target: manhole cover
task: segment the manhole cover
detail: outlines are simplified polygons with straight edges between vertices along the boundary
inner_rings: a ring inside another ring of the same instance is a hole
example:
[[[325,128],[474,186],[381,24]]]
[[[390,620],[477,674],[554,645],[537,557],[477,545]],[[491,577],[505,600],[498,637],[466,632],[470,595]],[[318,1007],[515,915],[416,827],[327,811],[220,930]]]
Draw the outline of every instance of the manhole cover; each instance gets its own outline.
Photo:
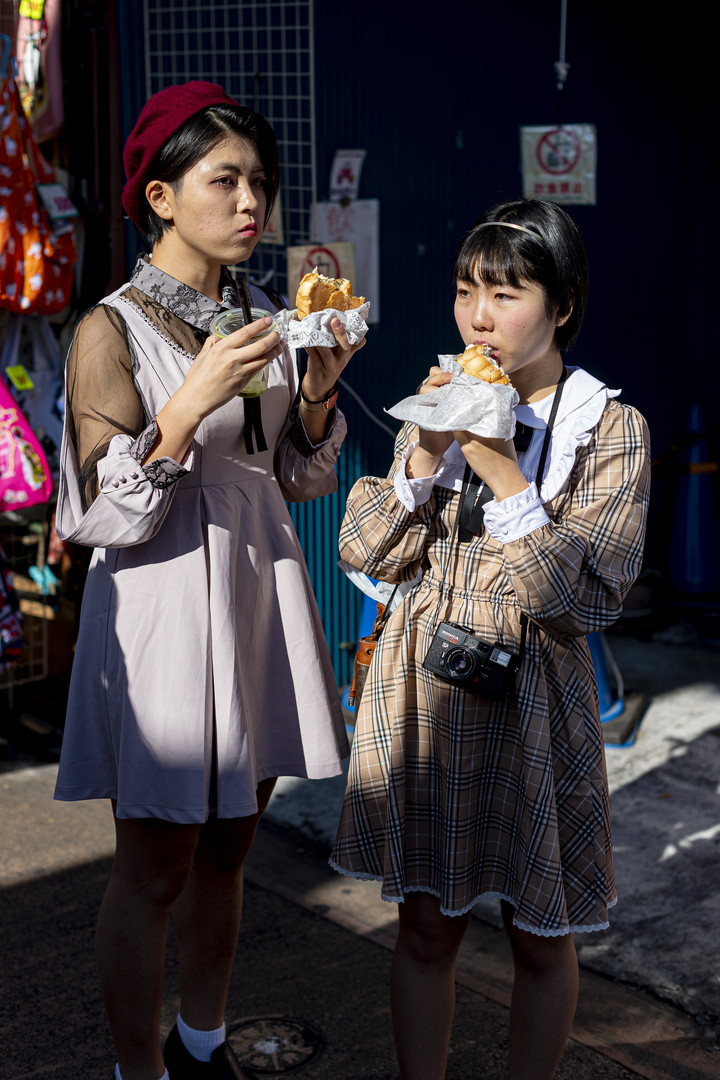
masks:
[[[323,1045],[322,1034],[304,1021],[279,1016],[277,1017],[250,1018],[228,1027],[227,1036],[237,1056],[243,1065],[259,1074],[275,1075],[303,1068],[318,1055]]]

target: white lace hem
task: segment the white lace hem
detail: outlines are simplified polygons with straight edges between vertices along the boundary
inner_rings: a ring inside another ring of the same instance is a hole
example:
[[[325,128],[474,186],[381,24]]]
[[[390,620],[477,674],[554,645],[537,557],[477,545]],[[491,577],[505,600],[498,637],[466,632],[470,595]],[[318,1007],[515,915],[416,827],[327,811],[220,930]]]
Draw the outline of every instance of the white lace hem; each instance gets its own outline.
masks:
[[[548,929],[535,927],[513,919],[514,925],[524,931],[543,937],[556,937],[605,930],[609,928],[609,921],[595,924]],[[490,891],[479,894],[469,905],[457,911],[444,909],[441,903],[440,910],[441,914],[451,917],[461,916],[472,910],[481,899],[498,899],[513,904],[513,898],[507,894]],[[349,871],[338,864],[330,857],[328,861],[331,868],[342,875],[364,881],[383,881],[381,876],[368,873]],[[418,892],[428,893],[440,899],[440,893],[430,888],[421,886],[413,886],[405,888],[405,893]],[[386,902],[399,904],[404,902],[405,895],[391,896],[381,892],[381,899]],[[609,911],[617,902],[617,896],[606,905]]]

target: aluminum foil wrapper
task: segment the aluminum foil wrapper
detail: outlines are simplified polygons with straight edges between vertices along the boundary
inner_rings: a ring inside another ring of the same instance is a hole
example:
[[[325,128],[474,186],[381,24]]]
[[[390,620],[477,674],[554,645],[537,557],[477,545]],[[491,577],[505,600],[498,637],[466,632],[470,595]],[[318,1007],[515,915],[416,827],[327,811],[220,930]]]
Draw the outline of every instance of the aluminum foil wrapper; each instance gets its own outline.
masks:
[[[365,337],[368,329],[366,321],[371,305],[367,301],[358,308],[347,311],[338,311],[331,309],[310,313],[301,321],[296,318],[297,309],[283,309],[274,315],[278,332],[287,345],[292,348],[307,348],[319,346],[334,348],[337,342],[330,325],[333,318],[338,318],[345,329],[349,343],[354,346]]]
[[[438,363],[443,371],[453,373],[452,381],[443,386],[425,393],[407,397],[386,411],[396,419],[413,423],[426,430],[435,431],[469,431],[477,435],[489,438],[512,439],[515,433],[514,406],[520,401],[517,392],[511,385],[487,383],[465,373],[457,358],[459,354],[438,356]]]

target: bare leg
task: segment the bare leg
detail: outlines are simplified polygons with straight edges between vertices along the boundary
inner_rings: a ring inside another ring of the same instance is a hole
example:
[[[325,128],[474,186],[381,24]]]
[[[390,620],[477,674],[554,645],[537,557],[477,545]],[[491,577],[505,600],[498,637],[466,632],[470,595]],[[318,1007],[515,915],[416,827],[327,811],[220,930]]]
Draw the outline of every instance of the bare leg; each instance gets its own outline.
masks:
[[[190,1027],[203,1031],[215,1030],[222,1025],[241,918],[242,900],[242,866],[252,844],[260,817],[266,808],[276,781],[270,778],[260,783],[257,794],[258,810],[253,816],[231,819],[212,818],[202,826],[190,873],[184,888],[173,907],[173,919],[178,936],[180,963],[181,1017]]]
[[[572,936],[543,937],[519,929],[512,924],[513,908],[507,902],[502,902],[503,921],[513,950],[515,973],[510,1022],[510,1053],[509,1080],[552,1080],[572,1026],[578,994],[578,964]]]
[[[470,918],[470,914],[452,917],[441,914],[438,899],[426,893],[409,894],[399,906],[399,933],[391,967],[391,1007],[396,1048],[402,1080],[444,1080],[455,1001],[454,969],[456,957]]]
[[[116,819],[117,846],[111,875],[99,913],[96,935],[96,955],[106,1009],[124,1080],[159,1080],[164,1071],[159,1032],[162,986],[167,930],[172,904],[181,891],[189,872],[200,829],[199,825],[180,825],[156,819]]]

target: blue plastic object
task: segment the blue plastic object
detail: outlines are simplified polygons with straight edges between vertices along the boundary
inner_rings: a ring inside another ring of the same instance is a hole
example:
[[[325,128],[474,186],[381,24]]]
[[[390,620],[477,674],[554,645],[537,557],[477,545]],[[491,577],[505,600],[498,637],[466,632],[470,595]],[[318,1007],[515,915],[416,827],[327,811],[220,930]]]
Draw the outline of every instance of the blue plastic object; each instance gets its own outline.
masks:
[[[670,552],[669,577],[674,588],[681,594],[694,594],[720,591],[720,531],[715,495],[715,474],[718,465],[711,461],[702,406],[696,403],[689,410],[685,434],[691,438],[690,444],[681,454],[682,474],[679,479]]]
[[[587,635],[587,640],[596,676],[600,706],[601,722],[606,722],[615,719],[624,712],[624,701],[621,694],[617,695],[611,686],[606,651],[602,633],[598,632]]]
[[[340,695],[341,706],[345,720],[345,730],[351,737],[354,733],[354,722],[355,706],[349,703],[350,686],[346,686],[342,691]]]
[[[371,597],[364,594],[358,633],[358,639],[369,635],[372,631],[377,615],[377,601]]]

